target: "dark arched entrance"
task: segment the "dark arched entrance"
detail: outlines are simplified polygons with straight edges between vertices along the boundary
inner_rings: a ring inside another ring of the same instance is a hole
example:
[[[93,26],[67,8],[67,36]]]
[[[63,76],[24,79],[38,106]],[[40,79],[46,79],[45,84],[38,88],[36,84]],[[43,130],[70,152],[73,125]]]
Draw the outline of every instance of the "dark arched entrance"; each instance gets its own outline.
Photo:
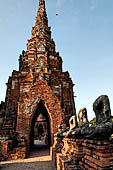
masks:
[[[44,104],[44,101],[41,100],[39,103],[37,108],[32,119],[31,123],[31,127],[30,140],[30,146],[31,148],[34,144],[34,135],[35,137],[34,129],[36,121],[40,114],[42,114],[44,117],[47,123],[47,137],[48,143],[47,141],[48,146],[51,146],[51,130],[50,126],[51,128],[50,123],[51,122],[50,119],[48,112]]]

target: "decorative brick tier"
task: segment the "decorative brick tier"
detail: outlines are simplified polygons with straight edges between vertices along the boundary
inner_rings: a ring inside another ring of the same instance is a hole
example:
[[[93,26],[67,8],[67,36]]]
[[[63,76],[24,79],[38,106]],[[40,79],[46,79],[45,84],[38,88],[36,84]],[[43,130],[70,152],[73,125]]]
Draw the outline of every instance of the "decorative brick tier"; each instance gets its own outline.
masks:
[[[105,140],[100,141],[94,140],[85,140],[83,143],[83,145],[85,149],[85,155],[81,162],[79,163],[81,168],[81,169],[86,170],[108,170],[113,169],[113,140],[107,140],[109,141]]]

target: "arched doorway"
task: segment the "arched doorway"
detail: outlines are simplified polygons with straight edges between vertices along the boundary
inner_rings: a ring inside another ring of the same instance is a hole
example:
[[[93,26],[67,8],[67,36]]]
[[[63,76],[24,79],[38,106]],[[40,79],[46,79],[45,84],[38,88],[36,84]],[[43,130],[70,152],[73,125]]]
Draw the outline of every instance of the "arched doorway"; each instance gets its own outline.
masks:
[[[41,99],[36,110],[32,118],[31,123],[30,141],[30,147],[32,147],[37,139],[40,140],[42,139],[45,140],[45,144],[48,144],[46,145],[51,146],[51,128],[50,124],[51,124],[50,118],[47,110],[45,106],[43,101]]]

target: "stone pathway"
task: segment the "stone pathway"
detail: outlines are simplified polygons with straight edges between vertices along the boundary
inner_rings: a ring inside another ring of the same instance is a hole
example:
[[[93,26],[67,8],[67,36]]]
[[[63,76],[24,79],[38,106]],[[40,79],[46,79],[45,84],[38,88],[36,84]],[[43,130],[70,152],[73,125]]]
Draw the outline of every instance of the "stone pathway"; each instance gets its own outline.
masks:
[[[56,170],[56,169],[53,163],[50,155],[49,150],[46,145],[43,144],[43,142],[41,142],[33,148],[32,149],[30,152],[30,153],[29,157],[23,160],[16,160],[10,161],[0,162],[0,169],[3,170]]]

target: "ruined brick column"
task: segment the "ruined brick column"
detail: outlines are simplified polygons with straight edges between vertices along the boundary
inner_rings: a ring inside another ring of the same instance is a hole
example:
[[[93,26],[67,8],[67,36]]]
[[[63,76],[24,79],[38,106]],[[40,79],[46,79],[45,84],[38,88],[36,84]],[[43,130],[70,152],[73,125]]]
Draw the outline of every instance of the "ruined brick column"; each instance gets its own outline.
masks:
[[[86,148],[85,155],[81,162],[80,161],[80,165],[81,169],[86,170],[106,170],[104,169],[108,170],[113,169],[113,140],[85,140],[83,144],[84,147]]]
[[[83,144],[84,139],[71,139],[71,147],[68,157],[72,163],[73,164],[79,165],[79,163],[82,159],[84,156],[84,148],[82,144]]]
[[[78,170],[80,169],[79,164],[79,163],[82,159],[84,156],[84,149],[82,144],[84,140],[82,139],[73,139],[65,138],[64,140],[63,138],[63,143],[64,143],[63,147],[61,151],[61,153],[55,155],[57,155],[57,169],[60,170]]]
[[[58,138],[56,135],[54,138],[54,144],[51,149],[51,153],[52,159],[54,162],[54,163],[56,166],[56,168],[58,163],[57,162],[57,155],[62,153],[61,152],[61,151],[64,145],[64,144],[61,138]]]

